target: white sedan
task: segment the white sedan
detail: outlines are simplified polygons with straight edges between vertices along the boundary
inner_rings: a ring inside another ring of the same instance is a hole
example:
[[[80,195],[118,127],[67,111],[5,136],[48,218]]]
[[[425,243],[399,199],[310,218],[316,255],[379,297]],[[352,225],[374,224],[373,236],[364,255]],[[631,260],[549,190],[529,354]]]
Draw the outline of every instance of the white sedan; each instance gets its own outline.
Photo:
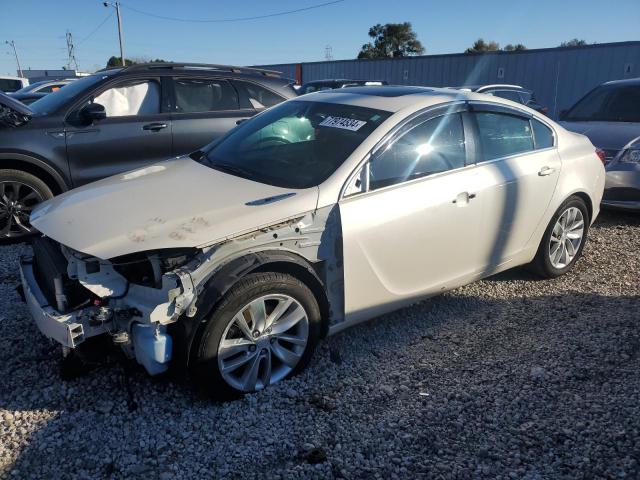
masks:
[[[260,390],[303,369],[321,337],[439,293],[516,266],[528,265],[545,278],[565,274],[582,254],[589,227],[598,214],[605,178],[603,166],[588,138],[567,131],[541,114],[516,103],[475,93],[415,87],[356,87],[312,94],[280,104],[247,121],[201,151],[91,184],[61,195],[39,206],[30,221],[43,235],[34,241],[34,255],[21,261],[25,299],[41,331],[80,357],[98,339],[110,339],[154,375],[171,369],[192,373],[197,382],[219,399]]]

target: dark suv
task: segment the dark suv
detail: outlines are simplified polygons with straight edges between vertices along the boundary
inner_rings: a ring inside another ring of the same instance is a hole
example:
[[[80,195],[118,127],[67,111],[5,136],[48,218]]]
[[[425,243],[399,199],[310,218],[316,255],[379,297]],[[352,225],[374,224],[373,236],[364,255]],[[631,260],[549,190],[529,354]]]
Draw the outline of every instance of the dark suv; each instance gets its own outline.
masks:
[[[193,64],[158,63],[103,70],[78,80],[28,106],[13,101],[7,96],[0,97],[0,239],[20,237],[33,231],[28,223],[29,213],[36,204],[61,192],[105,177],[194,151],[223,135],[240,121],[284,100],[297,96],[290,80],[282,78],[278,72],[231,66]]]

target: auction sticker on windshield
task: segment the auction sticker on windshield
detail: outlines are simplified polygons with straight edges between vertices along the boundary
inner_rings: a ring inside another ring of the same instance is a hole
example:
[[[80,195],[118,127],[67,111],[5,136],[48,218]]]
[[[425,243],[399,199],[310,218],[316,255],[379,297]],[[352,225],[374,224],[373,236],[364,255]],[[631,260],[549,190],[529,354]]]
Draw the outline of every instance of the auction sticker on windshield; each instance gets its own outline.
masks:
[[[358,130],[368,122],[359,120],[341,117],[328,116],[318,125],[327,127],[338,128],[354,131]]]

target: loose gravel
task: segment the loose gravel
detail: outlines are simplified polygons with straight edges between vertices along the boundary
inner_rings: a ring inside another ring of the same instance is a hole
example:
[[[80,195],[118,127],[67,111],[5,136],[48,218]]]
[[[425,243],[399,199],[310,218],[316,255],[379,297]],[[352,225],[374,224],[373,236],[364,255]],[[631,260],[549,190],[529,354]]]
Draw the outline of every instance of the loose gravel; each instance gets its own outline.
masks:
[[[137,409],[132,411],[121,366],[100,366],[79,379],[65,382],[59,376],[59,351],[40,335],[15,291],[17,257],[29,249],[24,246],[3,246],[0,267],[0,479],[47,478],[185,479],[190,478],[368,478],[640,478],[640,216],[605,212],[594,226],[583,258],[569,275],[553,280],[538,280],[522,270],[510,271],[374,320],[322,342],[309,369],[300,376],[234,402],[215,404],[195,394],[189,386],[150,378],[136,368],[128,380]]]

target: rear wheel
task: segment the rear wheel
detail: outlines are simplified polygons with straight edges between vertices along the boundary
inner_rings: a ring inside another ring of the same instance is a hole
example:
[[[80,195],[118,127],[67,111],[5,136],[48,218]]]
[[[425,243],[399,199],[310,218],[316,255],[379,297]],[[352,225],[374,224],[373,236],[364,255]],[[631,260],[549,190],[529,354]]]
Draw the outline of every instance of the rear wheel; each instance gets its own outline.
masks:
[[[561,275],[570,270],[580,256],[586,242],[589,225],[589,214],[584,200],[578,197],[571,197],[563,203],[553,216],[545,232],[535,258],[531,265],[534,271],[545,278],[553,278]]]
[[[20,239],[36,232],[29,222],[30,213],[36,205],[54,196],[52,191],[42,180],[29,173],[19,170],[1,169],[0,174],[0,240],[13,240]]]
[[[266,272],[248,275],[234,286],[211,315],[205,327],[198,346],[193,368],[197,382],[215,398],[224,400],[236,397],[242,394],[258,391],[298,373],[307,365],[319,338],[321,317],[317,301],[307,286],[296,278],[286,274]]]

